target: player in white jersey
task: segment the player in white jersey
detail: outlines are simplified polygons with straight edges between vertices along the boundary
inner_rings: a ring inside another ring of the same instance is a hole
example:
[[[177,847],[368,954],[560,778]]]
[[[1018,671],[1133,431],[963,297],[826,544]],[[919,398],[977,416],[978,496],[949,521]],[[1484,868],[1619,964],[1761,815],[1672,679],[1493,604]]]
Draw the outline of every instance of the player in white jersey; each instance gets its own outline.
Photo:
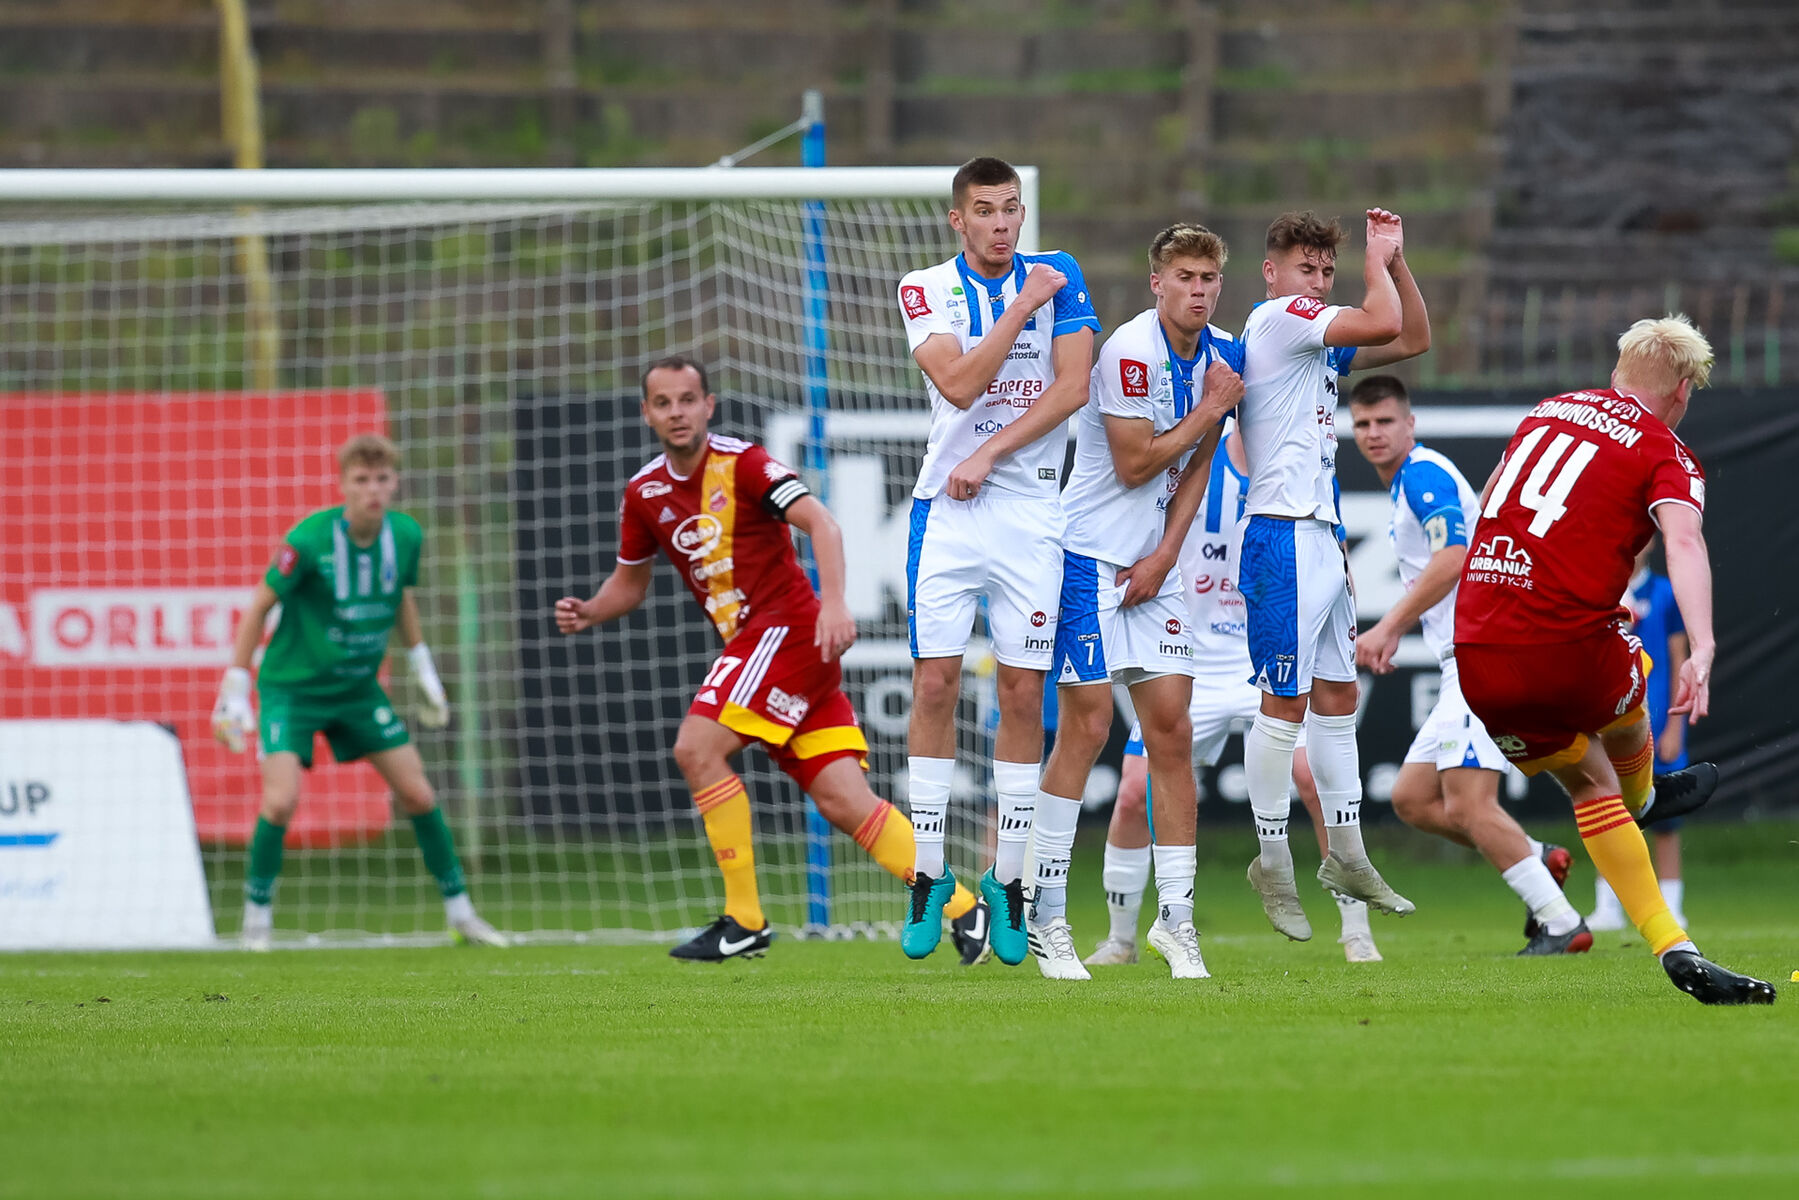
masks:
[[[1248,681],[1249,664],[1243,599],[1236,586],[1242,515],[1247,493],[1247,465],[1240,436],[1227,431],[1212,459],[1211,476],[1199,511],[1181,548],[1179,563],[1186,608],[1195,643],[1195,677],[1189,714],[1192,730],[1192,767],[1194,771],[1217,764],[1229,735],[1247,731],[1259,710],[1261,692]],[[1103,879],[1110,919],[1109,933],[1084,961],[1088,966],[1119,965],[1137,962],[1136,940],[1142,900],[1151,869],[1150,829],[1146,801],[1152,790],[1139,727],[1134,727],[1126,744],[1118,794],[1110,822],[1104,854]],[[1373,962],[1381,959],[1369,927],[1366,903],[1349,897],[1338,897],[1342,931],[1339,941],[1349,962]],[[1327,850],[1315,784],[1305,759],[1303,729],[1294,759],[1293,782],[1315,825],[1322,855]]]
[[[1391,375],[1373,375],[1359,381],[1350,398],[1355,444],[1391,492],[1390,536],[1406,592],[1397,605],[1357,641],[1357,663],[1377,674],[1389,674],[1400,637],[1418,623],[1428,649],[1442,666],[1438,700],[1418,732],[1393,786],[1393,811],[1413,827],[1479,850],[1527,907],[1525,956],[1586,951],[1593,937],[1561,889],[1573,860],[1567,849],[1535,841],[1500,805],[1499,790],[1508,762],[1462,697],[1454,649],[1455,600],[1473,518],[1479,511],[1478,495],[1449,458],[1415,442],[1415,420],[1404,384]]]
[[[1239,418],[1251,475],[1238,583],[1247,602],[1247,631],[1254,681],[1263,692],[1258,718],[1245,740],[1245,774],[1260,850],[1247,873],[1273,926],[1291,939],[1306,940],[1312,933],[1299,900],[1287,832],[1293,752],[1303,722],[1326,823],[1329,849],[1317,875],[1326,888],[1402,916],[1415,906],[1388,886],[1367,858],[1359,822],[1361,784],[1356,743],[1355,612],[1337,505],[1335,414],[1339,376],[1347,373],[1351,357],[1365,369],[1414,357],[1430,347],[1429,315],[1404,260],[1401,219],[1383,209],[1367,213],[1364,304],[1358,308],[1327,304],[1343,230],[1309,212],[1284,214],[1269,226],[1263,270],[1267,298],[1253,309],[1244,329],[1246,391]]]
[[[1118,328],[1106,341],[1091,375],[1090,399],[1077,416],[1076,456],[1063,501],[1068,521],[1055,652],[1059,710],[1056,741],[1045,768],[1033,828],[1037,872],[1029,935],[1046,977],[1087,980],[1066,921],[1066,889],[1076,827],[1087,779],[1111,729],[1113,683],[1127,686],[1140,718],[1151,769],[1170,782],[1156,793],[1155,861],[1160,910],[1149,939],[1178,979],[1207,977],[1192,916],[1197,802],[1189,761],[1193,644],[1182,601],[1178,554],[1205,488],[1224,416],[1242,396],[1238,341],[1207,323],[1216,308],[1227,251],[1221,238],[1198,225],[1176,224],[1158,233],[1149,247],[1150,286],[1157,303]]]
[[[1061,570],[1062,511],[1058,491],[1066,445],[1065,420],[1086,401],[1094,335],[1100,328],[1077,263],[1067,253],[1018,254],[1015,243],[1024,216],[1017,173],[999,158],[975,158],[956,172],[948,220],[962,242],[955,259],[905,275],[897,291],[909,346],[924,375],[933,413],[929,442],[914,496],[908,548],[908,612],[914,683],[909,732],[909,798],[916,835],[916,864],[901,946],[914,959],[930,954],[941,938],[941,912],[956,883],[943,855],[945,817],[955,765],[955,713],[961,690],[961,665],[978,607],[984,597],[997,672],[999,718],[992,767],[999,812],[995,862],[980,883],[991,912],[990,945],[1006,963],[1019,963],[1027,953],[1022,872],[1043,751],[1043,680],[1051,661]]]

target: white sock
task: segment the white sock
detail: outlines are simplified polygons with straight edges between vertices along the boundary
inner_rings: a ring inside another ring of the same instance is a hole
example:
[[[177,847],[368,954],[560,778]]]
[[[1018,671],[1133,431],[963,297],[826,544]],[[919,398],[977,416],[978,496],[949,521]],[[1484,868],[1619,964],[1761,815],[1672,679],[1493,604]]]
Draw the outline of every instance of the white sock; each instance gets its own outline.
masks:
[[[941,877],[944,870],[944,842],[946,815],[955,767],[955,759],[910,756],[908,760],[908,807],[915,834],[915,872],[935,878]]]
[[[1164,845],[1159,843],[1152,846],[1159,905],[1158,924],[1171,932],[1183,923],[1192,923],[1194,910],[1194,886],[1196,874],[1196,848],[1192,845]]]
[[[1040,780],[1040,766],[1036,763],[1020,763],[996,760],[991,764],[998,801],[999,819],[996,837],[995,878],[1001,885],[1021,879]]]
[[[1697,946],[1690,940],[1684,940],[1669,947],[1658,955],[1658,960],[1667,954],[1678,951],[1684,951],[1694,953],[1699,953]]]
[[[457,922],[471,919],[475,917],[475,912],[469,894],[465,891],[453,896],[445,898],[443,902],[447,921],[453,924]]]
[[[1684,881],[1679,879],[1661,879],[1658,883],[1665,902],[1678,919],[1684,924]]]
[[[1031,914],[1032,923],[1041,925],[1066,914],[1066,893],[1074,840],[1081,806],[1080,800],[1055,796],[1041,790],[1037,798],[1033,826],[1036,862],[1036,892]]]
[[[1290,785],[1295,746],[1301,729],[1300,723],[1287,721],[1259,712],[1245,739],[1244,762],[1246,783],[1257,832],[1263,868],[1273,873],[1292,875],[1293,863],[1288,837],[1288,823],[1291,806]]]
[[[1622,915],[1622,906],[1611,886],[1602,876],[1595,880],[1595,905],[1594,916],[1617,914]]]
[[[1111,927],[1108,935],[1113,939],[1135,943],[1144,893],[1148,882],[1152,858],[1151,847],[1119,847],[1108,841],[1104,853],[1103,884],[1106,893]]]
[[[1356,719],[1354,714],[1328,715],[1311,712],[1307,719],[1308,759],[1317,783],[1329,849],[1346,862],[1355,863],[1367,860],[1359,822],[1362,793],[1356,737]]]
[[[246,900],[244,907],[243,927],[247,929],[252,928],[268,928],[272,926],[272,904],[267,905],[259,904]]]
[[[1371,937],[1368,907],[1364,901],[1333,893],[1340,913],[1342,936],[1346,938],[1357,934]]]
[[[1566,898],[1545,864],[1536,855],[1528,855],[1502,873],[1502,879],[1526,905],[1550,935],[1560,935],[1572,931],[1580,922],[1580,916]]]
[[[1530,856],[1540,859],[1545,849],[1545,844],[1538,840],[1527,835]]]

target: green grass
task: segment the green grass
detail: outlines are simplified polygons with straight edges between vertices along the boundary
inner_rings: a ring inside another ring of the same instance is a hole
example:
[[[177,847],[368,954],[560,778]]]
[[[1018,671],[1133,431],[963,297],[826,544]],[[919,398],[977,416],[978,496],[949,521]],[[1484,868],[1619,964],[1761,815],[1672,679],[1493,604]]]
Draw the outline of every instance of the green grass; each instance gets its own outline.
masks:
[[[8,1098],[0,1197],[1121,1196],[1617,1196],[1774,1194],[1799,1173],[1793,1080],[1799,1061],[1799,1025],[1790,994],[1769,1010],[1708,1010],[1673,991],[1636,939],[1610,934],[1585,958],[1517,961],[1518,908],[1488,871],[1465,863],[1395,853],[1388,872],[1421,906],[1412,919],[1376,921],[1385,963],[1351,968],[1331,942],[1335,915],[1320,895],[1307,900],[1321,933],[1311,945],[1284,944],[1267,930],[1230,854],[1203,868],[1199,898],[1212,981],[1176,986],[1157,963],[1107,970],[1088,986],[1049,986],[1031,967],[960,969],[943,951],[923,965],[905,962],[894,943],[779,943],[765,961],[684,968],[655,948],[533,947],[490,953],[444,949],[228,954],[19,955],[0,958],[0,1088]],[[1689,914],[1708,953],[1782,982],[1799,962],[1792,826],[1689,831]],[[1103,927],[1092,846],[1077,866],[1077,930],[1085,946]],[[1585,898],[1592,875],[1583,861],[1573,889]]]

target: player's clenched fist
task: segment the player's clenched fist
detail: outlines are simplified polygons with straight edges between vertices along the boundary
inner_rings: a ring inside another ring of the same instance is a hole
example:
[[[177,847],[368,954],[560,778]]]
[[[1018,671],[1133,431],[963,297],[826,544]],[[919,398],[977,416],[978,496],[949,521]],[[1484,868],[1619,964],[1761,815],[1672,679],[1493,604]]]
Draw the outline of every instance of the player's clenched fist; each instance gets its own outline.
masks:
[[[1040,263],[1031,267],[1019,295],[1019,299],[1033,309],[1049,303],[1068,281],[1066,274],[1049,265]]]
[[[1244,386],[1241,377],[1222,361],[1214,361],[1207,369],[1203,378],[1203,389],[1201,405],[1208,415],[1207,420],[1215,420],[1236,407],[1244,394]]]
[[[249,670],[233,666],[226,671],[211,718],[212,736],[235,754],[245,750],[247,737],[255,728],[255,718],[250,703],[251,679]]]
[[[597,623],[590,613],[588,602],[572,597],[565,597],[558,600],[554,610],[556,623],[559,631],[564,634],[571,634],[583,631]]]

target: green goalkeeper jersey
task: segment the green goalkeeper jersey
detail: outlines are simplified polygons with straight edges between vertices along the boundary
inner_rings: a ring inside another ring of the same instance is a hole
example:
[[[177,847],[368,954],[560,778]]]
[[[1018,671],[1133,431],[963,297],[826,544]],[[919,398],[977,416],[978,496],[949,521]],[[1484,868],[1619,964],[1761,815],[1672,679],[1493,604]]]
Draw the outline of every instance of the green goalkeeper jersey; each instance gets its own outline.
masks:
[[[415,519],[398,511],[388,513],[373,544],[363,547],[353,542],[341,505],[309,514],[289,531],[263,579],[282,601],[281,616],[262,660],[258,685],[318,695],[349,692],[376,678],[406,589],[417,584],[422,531]]]

